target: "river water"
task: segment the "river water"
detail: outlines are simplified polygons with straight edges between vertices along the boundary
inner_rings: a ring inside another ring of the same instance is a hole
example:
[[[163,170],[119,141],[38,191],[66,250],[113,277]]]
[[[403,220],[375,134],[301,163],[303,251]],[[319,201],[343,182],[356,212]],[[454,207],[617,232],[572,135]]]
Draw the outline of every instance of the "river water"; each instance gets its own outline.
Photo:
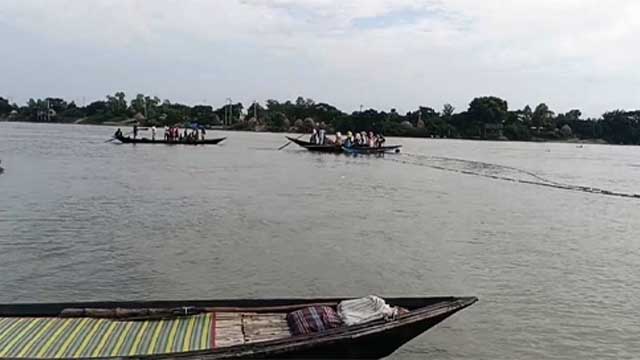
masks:
[[[281,151],[274,150],[286,142],[281,134],[211,133],[207,136],[229,136],[222,145],[202,147],[149,145],[121,145],[103,142],[115,131],[110,127],[11,123],[0,123],[0,159],[5,170],[0,176],[0,303],[96,300],[291,297],[385,295],[477,295],[481,300],[400,349],[392,359],[610,359],[637,358],[640,351],[640,323],[635,302],[639,299],[640,231],[640,189],[640,147],[538,143],[489,142],[425,139],[387,139],[404,144],[403,153],[382,158],[311,154],[293,144]]]

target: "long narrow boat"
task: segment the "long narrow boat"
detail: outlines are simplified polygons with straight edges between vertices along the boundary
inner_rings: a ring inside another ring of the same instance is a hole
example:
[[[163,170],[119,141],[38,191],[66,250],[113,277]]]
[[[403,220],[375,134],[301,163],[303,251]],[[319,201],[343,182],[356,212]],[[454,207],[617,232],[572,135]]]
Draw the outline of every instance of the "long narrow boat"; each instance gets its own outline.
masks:
[[[290,141],[310,151],[316,152],[333,153],[341,153],[342,151],[341,147],[333,144],[323,144],[325,145],[318,144],[314,144],[310,142],[305,141],[290,137],[285,137]]]
[[[403,145],[394,145],[377,147],[359,146],[346,147],[332,144],[326,144],[322,145],[316,144],[290,137],[285,137],[290,141],[310,151],[316,152],[335,153],[341,153],[345,152],[348,153],[371,154],[377,154],[395,151],[401,148]]]
[[[356,146],[349,147],[343,146],[342,148],[343,152],[351,154],[380,154],[394,152],[399,152],[402,145],[393,145],[389,146],[372,147]]]
[[[134,139],[130,137],[116,136],[115,139],[123,143],[144,144],[170,144],[199,145],[214,145],[219,143],[226,139],[226,137],[221,138],[209,139],[193,141],[171,141],[162,139],[154,140],[149,139],[145,138],[138,138]]]
[[[307,335],[292,335],[286,316],[293,311],[320,305],[335,308],[342,299],[336,298],[308,299],[171,301],[133,302],[106,302],[0,305],[0,359],[105,359],[114,357],[126,359],[226,359],[287,358],[381,358],[392,353],[405,343],[478,300],[474,297],[422,297],[418,298],[385,298],[388,305],[401,307],[407,310],[392,319],[382,319],[351,326],[344,325]]]

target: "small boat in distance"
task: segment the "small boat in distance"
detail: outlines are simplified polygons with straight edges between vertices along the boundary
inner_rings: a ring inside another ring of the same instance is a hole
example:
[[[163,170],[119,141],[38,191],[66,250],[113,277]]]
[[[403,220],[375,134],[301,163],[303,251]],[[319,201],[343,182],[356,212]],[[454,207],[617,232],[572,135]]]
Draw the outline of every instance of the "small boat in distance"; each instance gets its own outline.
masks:
[[[214,145],[224,141],[227,137],[220,138],[200,140],[193,140],[181,141],[179,140],[175,141],[171,140],[159,139],[153,140],[145,138],[134,138],[122,136],[114,136],[114,139],[126,144],[161,144],[180,145],[178,144],[187,145]]]
[[[104,359],[109,358],[132,359],[244,359],[267,358],[328,358],[341,359],[354,358],[369,359],[386,357],[407,342],[459,311],[475,303],[476,297],[417,297],[413,298],[385,298],[386,304],[403,309],[393,316],[351,325],[342,324],[308,333],[295,335],[289,316],[312,309],[337,309],[344,298],[247,300],[156,301],[144,302],[107,302],[16,304],[0,305],[0,358],[17,359]]]
[[[308,150],[314,152],[337,153],[341,153],[374,154],[378,154],[390,152],[398,152],[402,145],[395,145],[374,147],[364,146],[354,146],[348,147],[331,144],[314,144],[310,142],[286,136],[287,139]]]

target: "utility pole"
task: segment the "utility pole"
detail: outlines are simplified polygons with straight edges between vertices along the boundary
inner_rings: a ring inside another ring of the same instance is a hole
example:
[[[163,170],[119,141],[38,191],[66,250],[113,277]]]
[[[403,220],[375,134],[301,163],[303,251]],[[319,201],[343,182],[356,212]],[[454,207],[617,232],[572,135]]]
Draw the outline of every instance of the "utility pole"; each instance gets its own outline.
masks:
[[[224,112],[223,125],[226,125],[227,123],[228,114],[227,116],[228,111],[228,108],[226,104],[224,106]]]
[[[257,124],[258,122],[258,110],[257,112],[258,103],[255,99],[254,102],[254,117],[256,121]]]
[[[360,105],[360,112],[361,114],[363,110],[363,106],[361,103]]]

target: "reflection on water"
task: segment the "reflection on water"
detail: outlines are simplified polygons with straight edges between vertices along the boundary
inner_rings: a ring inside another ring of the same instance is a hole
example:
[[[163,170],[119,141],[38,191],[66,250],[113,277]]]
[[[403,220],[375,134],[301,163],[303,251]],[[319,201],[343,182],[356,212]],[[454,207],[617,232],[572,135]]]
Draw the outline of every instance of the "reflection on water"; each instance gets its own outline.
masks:
[[[640,350],[634,300],[640,296],[640,288],[634,276],[640,256],[640,231],[636,199],[600,195],[531,184],[537,183],[582,185],[628,194],[640,194],[640,151],[635,147],[489,142],[411,139],[388,139],[403,144],[403,153],[382,158],[313,154],[292,145],[281,151],[275,150],[287,141],[279,134],[228,133],[225,144],[209,147],[121,145],[103,143],[115,130],[104,127],[0,123],[0,158],[5,171],[0,180],[0,302],[202,298],[391,295],[478,295],[480,302],[400,349],[394,359],[517,359],[635,358]]]

